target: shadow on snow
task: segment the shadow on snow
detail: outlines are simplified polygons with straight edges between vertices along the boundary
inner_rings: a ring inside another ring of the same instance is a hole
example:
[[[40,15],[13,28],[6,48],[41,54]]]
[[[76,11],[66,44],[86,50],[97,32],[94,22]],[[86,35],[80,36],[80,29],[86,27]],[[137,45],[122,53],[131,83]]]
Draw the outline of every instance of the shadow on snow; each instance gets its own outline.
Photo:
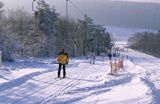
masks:
[[[74,94],[72,95],[77,94],[81,94],[81,96],[75,98],[64,100],[66,99],[62,100],[58,99],[59,98],[52,99],[52,102],[56,104],[68,104],[76,102],[86,98],[90,96],[97,95],[105,93],[109,91],[111,91],[111,87],[117,86],[120,85],[127,83],[131,81],[133,76],[131,75],[126,75],[126,76],[117,80],[113,80],[107,81],[102,84],[94,86],[89,87],[79,88],[68,92],[65,94]],[[86,94],[87,93],[89,94]]]

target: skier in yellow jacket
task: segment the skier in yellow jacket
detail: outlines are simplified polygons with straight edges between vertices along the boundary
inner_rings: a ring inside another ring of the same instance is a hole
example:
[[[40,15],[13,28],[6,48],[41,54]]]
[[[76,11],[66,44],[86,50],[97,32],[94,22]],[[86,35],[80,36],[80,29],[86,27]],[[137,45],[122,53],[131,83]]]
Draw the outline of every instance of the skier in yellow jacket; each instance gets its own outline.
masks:
[[[66,53],[64,48],[61,48],[61,51],[58,55],[57,60],[59,64],[58,73],[58,78],[60,78],[61,68],[63,65],[63,78],[67,77],[66,76],[66,64],[68,64],[69,58],[68,54]]]

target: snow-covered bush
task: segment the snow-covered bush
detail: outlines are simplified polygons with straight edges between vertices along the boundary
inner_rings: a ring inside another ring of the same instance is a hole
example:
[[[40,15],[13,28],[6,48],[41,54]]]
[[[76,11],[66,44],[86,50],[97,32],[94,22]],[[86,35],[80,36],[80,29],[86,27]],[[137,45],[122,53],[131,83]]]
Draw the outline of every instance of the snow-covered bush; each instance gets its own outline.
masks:
[[[16,45],[13,38],[10,37],[13,37],[9,35],[11,34],[8,34],[5,32],[0,31],[0,49],[2,52],[2,58],[3,60],[12,61],[14,60],[15,51],[16,47],[15,45]]]

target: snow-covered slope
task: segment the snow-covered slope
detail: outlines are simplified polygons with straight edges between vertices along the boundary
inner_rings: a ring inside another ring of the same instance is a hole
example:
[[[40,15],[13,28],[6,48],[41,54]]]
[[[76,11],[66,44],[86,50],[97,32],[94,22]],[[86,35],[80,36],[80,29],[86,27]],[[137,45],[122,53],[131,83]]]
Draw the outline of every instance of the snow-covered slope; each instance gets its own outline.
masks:
[[[58,65],[53,63],[52,64],[53,59],[40,59],[18,60],[13,63],[5,63],[3,67],[9,70],[0,70],[0,104],[159,104],[160,100],[159,81],[158,77],[160,72],[160,64],[159,66],[160,59],[144,54],[132,50],[128,50],[130,51],[121,53],[130,57],[124,60],[124,69],[122,69],[115,75],[110,75],[110,63],[107,56],[104,61],[97,60],[95,65],[89,64],[89,60],[85,59],[71,59],[69,64],[67,67],[67,77],[64,79],[57,79],[57,69]]]

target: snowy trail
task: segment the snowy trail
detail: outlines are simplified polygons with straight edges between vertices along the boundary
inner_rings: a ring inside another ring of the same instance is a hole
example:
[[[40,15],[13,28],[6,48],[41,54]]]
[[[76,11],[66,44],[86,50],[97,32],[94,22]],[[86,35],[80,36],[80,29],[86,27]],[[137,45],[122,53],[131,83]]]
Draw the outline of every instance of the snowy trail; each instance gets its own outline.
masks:
[[[125,63],[128,64],[132,64],[134,65],[129,65],[132,67],[129,67],[130,71],[134,71],[132,73],[128,72],[124,73],[122,70],[122,74],[120,74],[117,76],[105,76],[103,81],[95,85],[93,84],[90,88],[89,86],[85,87],[84,88],[85,83],[83,83],[74,89],[64,95],[60,96],[58,96],[57,100],[55,99],[48,103],[46,104],[51,104],[55,103],[60,104],[71,104],[69,103],[78,104],[149,104],[151,99],[146,93],[147,93],[149,89],[141,79],[144,76],[143,71],[145,71],[145,69],[141,68],[140,67],[130,62]],[[137,72],[135,70],[141,70]],[[69,95],[69,99],[67,99],[68,97]],[[88,85],[88,83],[85,84]]]
[[[3,97],[0,98],[0,102],[7,103],[17,104],[28,103],[42,103],[48,100],[52,99],[66,91],[68,89],[70,89],[81,82],[81,81],[85,81],[82,79],[84,78],[90,74],[92,73],[96,73],[99,69],[93,67],[89,68],[90,67],[87,62],[87,64],[84,63],[77,68],[75,67],[68,70],[69,75],[67,76],[71,76],[71,78],[69,77],[65,79],[55,79],[55,76],[57,76],[57,72],[50,72],[38,75],[38,76],[29,77],[30,79],[28,80],[27,78],[27,82],[24,81],[26,77],[25,77],[21,79],[24,83],[18,87],[16,81],[13,81],[12,84],[8,83],[8,85],[11,85],[9,90],[7,90],[1,91],[1,96],[5,96],[8,97],[4,99]],[[17,85],[17,87],[13,86],[16,85]],[[38,98],[34,98],[37,97],[38,95]],[[16,97],[16,98],[13,97],[17,96]],[[12,97],[14,99],[11,99]],[[81,71],[84,70],[86,71]],[[104,68],[103,66],[102,68]],[[10,99],[8,99],[9,97]],[[14,95],[16,96],[13,96]]]
[[[53,70],[47,69],[49,70],[36,71],[25,75],[19,78],[13,80],[6,83],[0,84],[0,104],[72,104],[129,104],[152,104],[154,99],[157,99],[157,95],[151,93],[158,91],[155,89],[151,89],[151,84],[147,77],[149,72],[146,67],[134,62],[134,57],[130,60],[125,60],[124,68],[119,71],[117,75],[112,76],[108,73],[110,73],[110,68],[109,61],[105,60],[104,62],[100,61],[96,61],[96,65],[91,65],[85,60],[80,60],[76,62],[72,61],[67,70],[67,78],[63,79],[57,79],[57,67],[53,66]],[[131,52],[130,55],[134,53],[135,52]],[[141,57],[138,58],[141,59]],[[158,100],[155,101],[158,102]]]
[[[135,64],[141,67],[142,68],[143,68],[147,71],[143,74],[147,75],[143,78],[142,79],[143,81],[146,85],[147,86],[149,87],[150,91],[146,92],[151,96],[152,96],[152,99],[151,104],[153,103],[154,104],[159,104],[160,100],[160,59],[152,56],[132,50],[128,50],[130,51],[124,54],[128,54],[128,55],[134,64]]]

